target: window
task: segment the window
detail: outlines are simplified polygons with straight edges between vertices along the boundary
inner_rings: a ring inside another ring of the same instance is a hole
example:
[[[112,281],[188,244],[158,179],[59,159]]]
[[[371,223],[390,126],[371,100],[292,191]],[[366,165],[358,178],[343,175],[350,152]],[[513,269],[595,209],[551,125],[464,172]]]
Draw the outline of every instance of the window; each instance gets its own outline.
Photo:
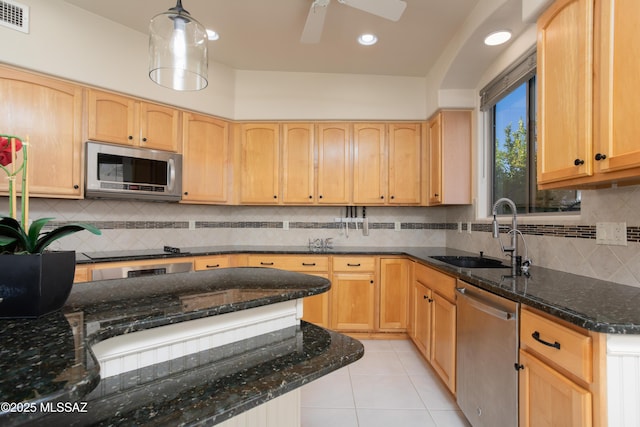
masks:
[[[489,114],[491,150],[491,167],[492,173],[490,197],[490,207],[498,198],[506,197],[514,201],[519,214],[580,211],[580,192],[573,190],[538,190],[536,183],[536,71],[534,50],[527,54],[485,88],[481,91],[482,101],[481,109]],[[510,213],[503,205],[501,213]]]

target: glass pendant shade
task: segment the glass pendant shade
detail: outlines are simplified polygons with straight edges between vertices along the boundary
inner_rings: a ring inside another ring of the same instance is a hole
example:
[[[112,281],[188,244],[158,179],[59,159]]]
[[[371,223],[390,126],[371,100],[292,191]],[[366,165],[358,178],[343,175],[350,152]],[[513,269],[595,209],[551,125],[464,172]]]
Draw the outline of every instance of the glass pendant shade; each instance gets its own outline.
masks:
[[[176,7],[170,9],[153,17],[150,22],[149,59],[149,76],[156,83],[162,86],[181,91],[201,90],[207,86],[208,59],[207,54],[207,35],[205,27],[192,17],[187,11],[182,8],[181,0],[178,0]]]

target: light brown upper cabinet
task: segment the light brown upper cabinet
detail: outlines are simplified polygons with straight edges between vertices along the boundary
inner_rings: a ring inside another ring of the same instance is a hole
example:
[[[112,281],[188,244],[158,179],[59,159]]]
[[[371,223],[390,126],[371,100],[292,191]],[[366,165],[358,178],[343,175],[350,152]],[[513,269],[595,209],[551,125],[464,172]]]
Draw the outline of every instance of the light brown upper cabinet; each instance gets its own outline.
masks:
[[[471,179],[472,175],[471,152],[471,128],[472,112],[468,110],[441,110],[430,119],[427,126],[428,138],[428,165],[429,169],[426,200],[428,205],[455,204],[471,204]]]
[[[179,123],[180,111],[170,107],[141,101],[121,95],[90,89],[87,96],[88,100],[88,137],[92,140],[177,152],[179,148]]]
[[[422,171],[421,142],[421,125],[417,123],[389,123],[388,128],[388,194],[387,203],[392,204],[409,204],[416,205],[421,203],[421,175]]]
[[[240,126],[240,204],[279,204],[279,196],[280,176],[279,172],[280,166],[280,140],[279,125],[272,123],[245,123]]]
[[[543,184],[591,175],[592,168],[591,155],[592,115],[592,36],[593,2],[586,0],[562,0],[554,3],[538,20],[538,30],[537,64],[538,104],[538,183]]]
[[[604,0],[595,2],[586,0],[558,0],[538,19],[538,184],[540,189],[557,188],[576,188],[608,185],[614,182],[636,182],[640,180],[640,146],[636,140],[640,127],[640,123],[635,117],[640,109],[640,98],[630,95],[638,92],[640,85],[637,76],[640,65],[640,33],[636,30],[640,24],[636,2],[629,0]]]
[[[358,204],[373,205],[384,204],[387,196],[386,183],[387,179],[386,138],[385,125],[378,123],[354,123],[353,128],[353,202]]]
[[[420,205],[421,198],[421,125],[417,123],[391,123],[387,124],[379,123],[357,123],[353,125],[354,130],[353,143],[354,160],[353,171],[353,200],[354,204],[375,205]]]
[[[298,205],[313,204],[316,199],[315,195],[314,142],[314,125],[310,123],[292,123],[282,125],[282,203],[287,204],[294,204]]]
[[[632,0],[603,0],[597,3],[596,16],[600,25],[596,27],[596,68],[595,104],[596,119],[595,123],[594,166],[594,173],[609,173],[632,168],[637,168],[631,172],[620,173],[612,178],[640,176],[640,145],[637,140],[640,133],[640,121],[637,116],[640,111],[640,80],[638,79],[640,67],[640,16],[637,2]]]
[[[346,123],[319,123],[317,127],[318,160],[317,185],[317,204],[348,204],[351,200],[351,168],[350,145],[350,125]]]
[[[4,134],[15,135],[24,138],[29,137],[29,169],[28,174],[30,194],[34,196],[68,198],[83,198],[83,185],[81,169],[82,163],[82,87],[73,84],[6,67],[0,67],[0,131]],[[0,191],[7,195],[9,181],[3,178],[0,182]],[[19,179],[16,183],[19,189],[21,184]]]
[[[229,122],[194,113],[183,112],[183,201],[191,203],[228,203],[228,175],[230,171],[229,138]]]

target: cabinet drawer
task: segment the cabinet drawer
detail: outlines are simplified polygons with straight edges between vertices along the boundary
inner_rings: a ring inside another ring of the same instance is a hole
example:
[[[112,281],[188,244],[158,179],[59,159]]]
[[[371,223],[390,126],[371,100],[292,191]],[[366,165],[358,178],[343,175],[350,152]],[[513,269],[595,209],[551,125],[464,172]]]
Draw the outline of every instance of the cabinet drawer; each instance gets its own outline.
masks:
[[[591,337],[532,312],[524,308],[521,313],[521,346],[526,348],[589,383],[593,381],[593,349]]]
[[[294,256],[260,255],[248,255],[248,266],[255,267],[267,267],[299,272],[328,272],[328,256]]]
[[[78,283],[85,282],[89,281],[89,267],[83,266],[76,266],[74,276],[74,283]]]
[[[229,256],[225,255],[217,255],[215,256],[211,256],[201,257],[195,258],[194,263],[196,271],[204,270],[208,270],[220,268],[226,268],[230,266]]]
[[[456,278],[443,273],[437,270],[421,264],[416,264],[415,269],[415,279],[424,285],[443,296],[451,302],[455,304],[455,296]]]
[[[350,256],[345,257],[333,256],[333,271],[348,272],[371,271],[375,271],[375,257],[371,256],[352,257]]]

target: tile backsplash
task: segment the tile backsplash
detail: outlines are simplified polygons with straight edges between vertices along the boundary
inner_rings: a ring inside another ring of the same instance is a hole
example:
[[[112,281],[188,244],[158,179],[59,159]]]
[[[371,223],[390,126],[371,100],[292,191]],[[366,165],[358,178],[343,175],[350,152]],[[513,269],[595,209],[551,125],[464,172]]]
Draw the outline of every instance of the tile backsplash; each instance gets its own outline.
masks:
[[[54,243],[53,249],[74,249],[80,252],[135,249],[153,249],[167,245],[181,247],[221,245],[306,245],[310,239],[332,239],[334,247],[357,246],[391,247],[396,246],[444,246],[501,257],[499,242],[492,238],[489,219],[474,219],[474,206],[424,208],[420,207],[368,207],[366,211],[370,229],[369,236],[364,236],[360,225],[350,224],[348,234],[336,218],[345,217],[345,207],[299,207],[217,206],[106,200],[68,200],[31,198],[30,218],[55,217],[57,222],[84,221],[94,223],[103,230],[102,237],[81,231]],[[518,220],[525,239],[528,256],[536,265],[640,287],[640,185],[610,189],[583,191],[581,215],[537,217],[520,216]],[[596,222],[625,222],[627,226],[627,246],[597,245],[595,238]],[[6,198],[1,198],[0,205],[6,205]],[[458,232],[458,222],[464,225]],[[471,234],[466,228],[471,222]]]

